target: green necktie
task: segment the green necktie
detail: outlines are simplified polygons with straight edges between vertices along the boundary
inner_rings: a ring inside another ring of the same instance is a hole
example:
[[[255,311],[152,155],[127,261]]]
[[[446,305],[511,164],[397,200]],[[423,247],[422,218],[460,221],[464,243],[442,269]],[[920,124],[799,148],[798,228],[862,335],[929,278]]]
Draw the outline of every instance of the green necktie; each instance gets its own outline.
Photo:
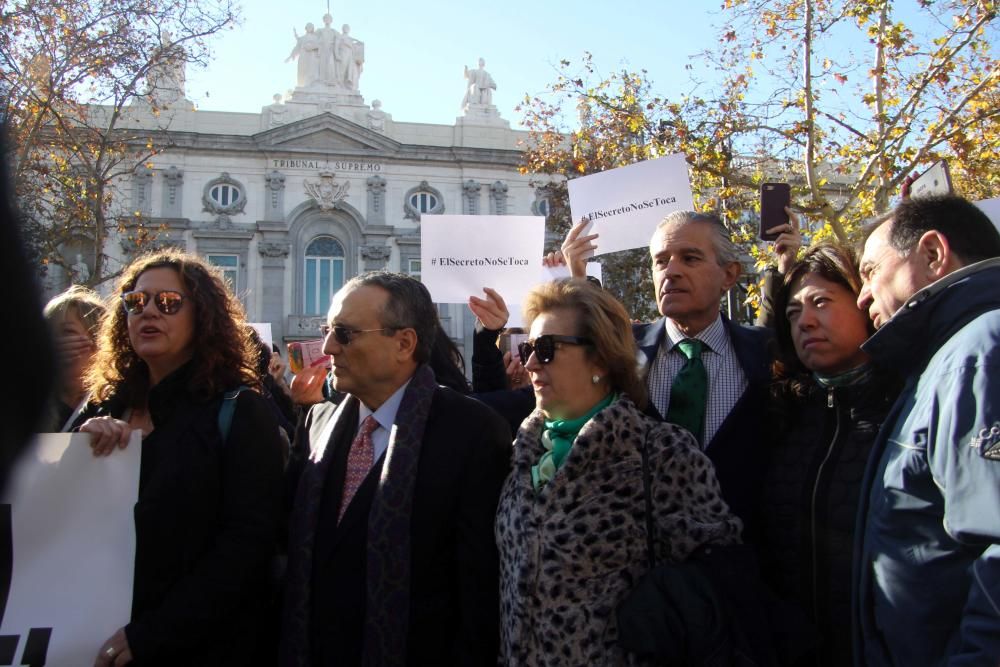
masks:
[[[675,346],[685,355],[686,361],[672,382],[669,405],[666,420],[690,431],[701,444],[702,439],[707,397],[707,374],[701,358],[704,343],[696,339],[684,339]]]

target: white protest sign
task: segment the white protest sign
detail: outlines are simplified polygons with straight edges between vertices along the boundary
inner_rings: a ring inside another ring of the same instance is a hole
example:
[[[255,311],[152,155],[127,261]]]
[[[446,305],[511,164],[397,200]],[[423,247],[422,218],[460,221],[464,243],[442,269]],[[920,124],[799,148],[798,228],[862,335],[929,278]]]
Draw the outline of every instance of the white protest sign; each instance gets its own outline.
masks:
[[[544,245],[544,218],[535,216],[435,215],[422,215],[421,220],[421,279],[436,303],[467,303],[469,296],[481,294],[483,287],[491,287],[511,301],[519,302],[538,281]]]
[[[100,458],[92,456],[88,434],[40,434],[15,466],[0,509],[0,582],[8,592],[0,629],[0,664],[46,665],[50,667],[75,667],[92,664],[103,642],[130,620],[135,554],[134,506],[137,500],[141,448],[139,431],[134,432],[127,448]]]
[[[570,277],[569,267],[563,264],[553,267],[543,267],[541,282],[546,282],[568,278]],[[603,283],[602,276],[602,265],[598,262],[592,261],[586,263],[586,275],[595,278]]]
[[[272,349],[273,341],[273,337],[271,327],[271,323],[251,323],[248,325],[255,329],[261,339],[269,349]]]
[[[990,219],[996,227],[1000,230],[1000,197],[991,199],[974,202],[976,206],[982,210]]]
[[[547,267],[543,266],[541,276],[538,282],[541,283],[568,278],[570,277],[569,267],[565,265],[561,265],[554,267]],[[509,318],[506,326],[509,328],[520,327],[524,327],[523,315],[521,311],[521,306],[517,304],[512,305],[508,304]],[[586,274],[597,279],[602,282],[602,265],[598,262],[586,262]]]
[[[687,165],[683,154],[675,154],[569,180],[568,189],[572,219],[575,224],[585,217],[592,222],[583,234],[599,234],[600,238],[595,240],[598,255],[623,250],[648,246],[651,237],[658,224],[669,213],[679,210],[693,210],[693,203]]]

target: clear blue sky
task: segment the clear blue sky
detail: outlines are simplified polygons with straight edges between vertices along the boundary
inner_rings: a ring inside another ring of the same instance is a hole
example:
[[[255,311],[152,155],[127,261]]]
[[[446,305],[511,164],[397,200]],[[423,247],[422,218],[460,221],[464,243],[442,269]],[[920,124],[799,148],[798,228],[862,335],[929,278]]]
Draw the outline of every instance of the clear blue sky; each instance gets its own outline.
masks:
[[[721,0],[617,2],[550,0],[513,0],[460,2],[383,0],[330,0],[334,28],[349,23],[352,36],[365,42],[366,60],[359,88],[367,103],[377,98],[396,121],[454,124],[464,92],[463,64],[474,68],[481,56],[498,86],[493,99],[502,116],[516,127],[520,119],[513,109],[526,94],[539,94],[556,78],[556,65],[561,58],[577,62],[585,50],[594,54],[594,62],[604,73],[623,68],[648,70],[657,94],[676,95],[691,89],[685,65],[689,56],[716,44],[712,24],[718,22]],[[293,27],[301,34],[307,21],[321,27],[326,0],[243,0],[243,24],[213,41],[214,59],[207,69],[188,69],[188,97],[207,110],[258,112],[277,93],[284,93],[295,86],[296,63],[283,63],[294,46]]]

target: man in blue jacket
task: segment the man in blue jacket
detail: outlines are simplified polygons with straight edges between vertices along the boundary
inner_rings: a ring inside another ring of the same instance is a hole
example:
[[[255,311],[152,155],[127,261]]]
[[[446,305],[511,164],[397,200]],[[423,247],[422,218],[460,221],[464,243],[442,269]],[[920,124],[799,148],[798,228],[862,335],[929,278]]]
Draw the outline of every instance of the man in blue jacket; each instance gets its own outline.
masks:
[[[862,346],[876,363],[899,371],[905,379],[904,388],[882,427],[868,466],[860,509],[855,568],[856,660],[865,665],[1000,665],[1000,235],[983,212],[959,196],[908,199],[869,228],[860,265],[864,285],[857,304],[868,311],[879,331]]]

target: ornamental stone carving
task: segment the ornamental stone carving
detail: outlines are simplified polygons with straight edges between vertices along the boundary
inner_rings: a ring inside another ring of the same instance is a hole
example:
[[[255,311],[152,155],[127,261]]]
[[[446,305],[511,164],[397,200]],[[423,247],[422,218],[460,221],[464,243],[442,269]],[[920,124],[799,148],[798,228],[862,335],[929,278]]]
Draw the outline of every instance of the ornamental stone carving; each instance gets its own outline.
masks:
[[[284,202],[285,176],[276,170],[273,170],[269,173],[265,174],[266,213],[265,218],[270,221],[282,221],[284,213]]]
[[[340,203],[347,198],[350,185],[349,181],[338,183],[335,179],[335,173],[324,171],[319,174],[319,181],[304,181],[304,188],[307,195],[312,198],[319,208],[324,211],[330,211],[340,207]]]
[[[385,261],[389,259],[391,255],[391,248],[387,246],[371,245],[361,246],[361,254],[363,259],[370,260],[378,260]]]
[[[277,258],[282,258],[287,257],[290,253],[290,244],[286,243],[270,242],[263,242],[258,245],[258,252],[262,257]]]
[[[462,186],[463,196],[463,213],[470,215],[478,215],[480,210],[480,196],[481,184],[471,179],[464,182]]]
[[[503,182],[498,180],[490,186],[490,194],[491,214],[498,215],[507,215],[507,198],[508,186]]]
[[[133,177],[133,210],[140,215],[148,217],[151,216],[151,195],[153,174],[151,169],[144,165],[140,165],[135,171]]]
[[[376,174],[366,179],[368,203],[368,223],[377,225],[385,223],[385,202],[386,178]]]
[[[182,213],[182,199],[183,171],[174,166],[170,166],[163,174],[164,180],[163,207],[162,217],[173,218],[181,217]]]
[[[203,211],[217,215],[215,222],[219,229],[229,229],[231,225],[231,216],[243,213],[247,202],[246,190],[242,183],[232,178],[227,172],[223,172],[220,177],[210,180],[205,186],[202,197]]]

